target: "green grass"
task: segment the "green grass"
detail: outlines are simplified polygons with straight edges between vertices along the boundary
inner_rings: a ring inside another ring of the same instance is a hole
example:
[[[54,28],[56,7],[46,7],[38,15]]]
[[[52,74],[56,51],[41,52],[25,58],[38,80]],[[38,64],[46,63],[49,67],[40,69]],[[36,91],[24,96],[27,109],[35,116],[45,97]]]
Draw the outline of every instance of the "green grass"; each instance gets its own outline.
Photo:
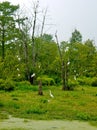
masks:
[[[26,90],[22,89],[9,92],[0,91],[0,120],[6,118],[8,118],[8,114],[11,115],[13,115],[15,117],[19,117],[27,119],[34,119],[38,120],[39,119],[43,120],[58,119],[79,120],[92,121],[96,121],[97,123],[97,88],[95,87],[79,87],[77,88],[73,91],[62,91],[61,87],[50,86],[46,88],[43,89],[43,96],[39,96],[37,90],[34,85],[31,89]],[[51,98],[49,94],[49,92],[50,88],[54,96],[54,98]]]

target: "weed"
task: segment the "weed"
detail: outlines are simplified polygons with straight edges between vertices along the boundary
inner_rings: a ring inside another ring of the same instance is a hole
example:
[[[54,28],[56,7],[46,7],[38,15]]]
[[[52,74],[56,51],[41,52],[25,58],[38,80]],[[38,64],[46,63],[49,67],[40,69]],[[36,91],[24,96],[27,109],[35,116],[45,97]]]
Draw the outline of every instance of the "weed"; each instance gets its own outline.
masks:
[[[77,118],[80,120],[89,120],[90,119],[89,115],[88,115],[85,113],[84,113],[81,112],[77,114]]]

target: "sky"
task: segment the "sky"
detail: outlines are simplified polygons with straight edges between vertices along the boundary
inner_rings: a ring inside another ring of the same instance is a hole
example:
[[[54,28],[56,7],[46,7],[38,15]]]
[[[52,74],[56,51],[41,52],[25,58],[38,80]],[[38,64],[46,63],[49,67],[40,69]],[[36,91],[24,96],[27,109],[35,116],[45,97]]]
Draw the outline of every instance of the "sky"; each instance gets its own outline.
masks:
[[[69,40],[71,36],[73,31],[76,29],[81,33],[83,38],[83,42],[87,40],[88,39],[94,40],[94,42],[96,45],[97,47],[97,0],[39,0],[39,4],[41,9],[45,9],[48,8],[46,20],[46,23],[49,25],[45,25],[45,29],[46,33],[54,35],[57,29],[57,32],[59,41],[69,41]],[[22,8],[24,6],[30,9],[31,8],[31,4],[33,0],[6,0],[9,1],[13,4],[20,4]],[[0,2],[4,1],[5,0],[0,0]]]

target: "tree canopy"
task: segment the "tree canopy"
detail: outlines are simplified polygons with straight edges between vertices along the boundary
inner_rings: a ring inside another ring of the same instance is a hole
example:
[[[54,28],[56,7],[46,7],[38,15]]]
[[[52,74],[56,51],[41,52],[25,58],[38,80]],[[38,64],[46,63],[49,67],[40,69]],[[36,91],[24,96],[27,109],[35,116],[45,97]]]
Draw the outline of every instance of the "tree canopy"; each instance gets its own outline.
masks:
[[[53,40],[53,36],[50,34],[45,34],[37,36],[34,35],[34,45],[32,42],[32,37],[30,32],[33,32],[32,28],[33,22],[29,22],[31,21],[26,15],[25,17],[22,15],[19,17],[16,16],[16,13],[20,7],[18,6],[20,5],[13,5],[9,2],[3,2],[1,3],[0,4],[0,75],[1,73],[0,78],[4,79],[9,78],[16,81],[28,80],[31,81],[31,76],[34,72],[36,75],[34,84],[35,83],[36,83],[38,77],[42,75],[46,75],[49,77],[53,78],[56,84],[60,84],[62,83],[62,79],[61,77],[62,73],[61,66],[61,61],[59,53],[58,46],[57,42]],[[59,46],[62,56],[63,66],[64,72],[68,73],[68,78],[70,79],[74,78],[74,76],[78,77],[83,76],[89,77],[93,77],[97,76],[97,51],[96,46],[95,46],[93,41],[89,39],[87,41],[83,42],[82,41],[82,36],[80,32],[76,29],[75,30],[72,34],[72,38],[71,36],[70,41],[62,41],[59,45]],[[33,53],[34,55],[34,66],[33,63]],[[22,22],[18,22],[21,21],[22,19]]]

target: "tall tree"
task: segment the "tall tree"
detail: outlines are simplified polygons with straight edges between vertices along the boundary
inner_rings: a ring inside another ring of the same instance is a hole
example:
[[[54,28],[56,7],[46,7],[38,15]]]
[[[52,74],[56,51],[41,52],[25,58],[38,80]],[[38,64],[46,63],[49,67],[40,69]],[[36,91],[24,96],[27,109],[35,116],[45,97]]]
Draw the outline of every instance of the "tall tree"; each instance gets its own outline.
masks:
[[[11,3],[9,2],[4,2],[0,3],[0,40],[2,48],[2,59],[4,59],[5,55],[5,48],[4,47],[6,42],[7,42],[13,39],[15,30],[15,22],[14,15],[17,10],[18,8],[19,10],[19,6],[17,4],[17,6],[9,4]]]
[[[36,54],[35,49],[35,35],[36,23],[38,10],[39,5],[39,1],[37,0],[34,4],[33,10],[34,12],[33,24],[32,33],[32,61],[33,59],[32,64],[33,62],[33,68],[35,65],[35,56],[36,56],[35,52]]]

